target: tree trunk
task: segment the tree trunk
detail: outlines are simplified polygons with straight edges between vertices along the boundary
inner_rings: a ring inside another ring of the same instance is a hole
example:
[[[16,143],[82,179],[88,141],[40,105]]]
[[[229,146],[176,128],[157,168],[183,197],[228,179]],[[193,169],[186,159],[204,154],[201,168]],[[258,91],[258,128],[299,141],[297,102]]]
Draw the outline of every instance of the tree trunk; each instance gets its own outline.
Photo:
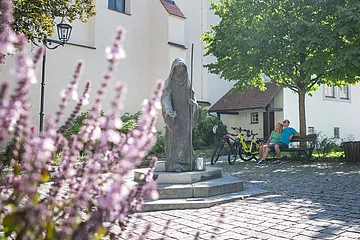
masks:
[[[301,136],[305,136],[306,134],[306,118],[305,105],[305,101],[306,91],[302,90],[299,90],[298,94],[299,96],[299,114],[300,130],[300,134]]]

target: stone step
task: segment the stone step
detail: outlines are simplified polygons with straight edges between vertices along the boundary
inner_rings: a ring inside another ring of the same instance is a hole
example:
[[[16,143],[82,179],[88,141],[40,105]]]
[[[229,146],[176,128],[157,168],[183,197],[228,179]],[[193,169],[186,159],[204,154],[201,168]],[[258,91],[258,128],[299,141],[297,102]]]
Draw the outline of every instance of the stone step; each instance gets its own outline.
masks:
[[[145,201],[143,212],[154,211],[176,210],[191,209],[195,209],[206,208],[214,206],[220,204],[237,200],[241,200],[249,197],[254,196],[260,195],[268,192],[268,191],[257,187],[251,184],[245,183],[242,191],[227,193],[228,194],[217,195],[205,198],[185,198],[169,199],[165,199],[153,200]]]
[[[188,198],[201,198],[219,195],[234,192],[243,191],[243,182],[237,178],[229,176],[223,176],[220,178],[212,179],[204,181],[192,183],[193,184],[157,184],[157,190],[159,194],[159,199],[165,199]]]
[[[218,178],[221,178],[222,174],[222,168],[212,167],[206,167],[208,168],[204,171],[182,172],[179,173],[173,172],[154,171],[154,180],[155,180],[157,184],[192,184],[198,182],[205,181]],[[138,182],[142,174],[146,173],[149,170],[145,168],[140,168],[142,169],[135,169],[134,172],[134,181]]]

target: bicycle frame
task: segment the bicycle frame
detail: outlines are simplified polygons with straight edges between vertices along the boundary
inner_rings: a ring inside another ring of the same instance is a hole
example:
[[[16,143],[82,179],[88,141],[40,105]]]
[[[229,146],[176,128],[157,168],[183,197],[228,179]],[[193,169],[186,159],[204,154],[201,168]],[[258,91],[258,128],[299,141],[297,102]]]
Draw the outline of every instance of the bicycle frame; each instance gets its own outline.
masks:
[[[231,146],[232,145],[230,140],[234,141],[236,139],[234,139],[227,135],[224,135],[223,138],[223,142],[224,140],[226,144],[227,143],[230,148]]]
[[[251,145],[248,145],[246,140],[241,132],[241,128],[236,130],[238,131],[237,138],[241,144],[243,148],[244,152],[249,153],[253,155],[255,155],[259,153],[259,151],[260,145],[255,141],[254,136],[256,135],[252,134],[252,138],[250,144]]]

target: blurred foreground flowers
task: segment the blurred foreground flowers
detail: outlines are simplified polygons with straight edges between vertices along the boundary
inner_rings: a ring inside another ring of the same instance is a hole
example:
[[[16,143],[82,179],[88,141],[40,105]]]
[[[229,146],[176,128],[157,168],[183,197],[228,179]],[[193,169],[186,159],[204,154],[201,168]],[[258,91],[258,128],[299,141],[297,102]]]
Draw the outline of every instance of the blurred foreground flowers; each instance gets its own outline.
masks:
[[[125,55],[123,48],[124,30],[119,28],[112,46],[106,48],[106,59],[108,63],[108,69],[101,83],[87,117],[78,135],[74,135],[68,140],[63,135],[67,127],[79,113],[83,106],[89,103],[90,82],[88,82],[82,94],[78,96],[76,87],[84,65],[80,60],[76,65],[74,73],[68,86],[62,93],[58,111],[54,116],[47,116],[46,129],[39,134],[30,121],[30,84],[36,83],[35,68],[45,49],[40,48],[31,60],[27,54],[27,42],[24,37],[13,34],[9,26],[11,22],[11,10],[10,1],[0,1],[0,46],[1,60],[6,59],[6,54],[11,53],[17,48],[16,65],[12,71],[18,80],[15,90],[9,94],[9,83],[2,80],[0,88],[0,141],[6,141],[13,138],[9,168],[1,173],[4,179],[1,185],[0,218],[3,234],[0,238],[27,239],[94,239],[109,235],[113,238],[110,229],[115,225],[124,226],[129,215],[142,209],[143,199],[157,199],[156,185],[151,178],[156,159],[151,162],[149,171],[137,185],[129,184],[125,177],[133,169],[138,166],[156,141],[156,133],[155,124],[160,105],[158,101],[162,91],[163,82],[159,81],[152,96],[143,101],[141,115],[135,127],[126,134],[121,134],[122,122],[120,118],[123,107],[125,88],[121,82],[115,84],[116,95],[104,117],[101,100],[106,94],[106,89],[113,76],[116,65]],[[73,98],[77,103],[70,116],[64,116],[64,110]],[[54,165],[54,156],[60,156],[60,161]],[[80,152],[84,155],[79,161]],[[65,120],[65,125],[58,125]]]

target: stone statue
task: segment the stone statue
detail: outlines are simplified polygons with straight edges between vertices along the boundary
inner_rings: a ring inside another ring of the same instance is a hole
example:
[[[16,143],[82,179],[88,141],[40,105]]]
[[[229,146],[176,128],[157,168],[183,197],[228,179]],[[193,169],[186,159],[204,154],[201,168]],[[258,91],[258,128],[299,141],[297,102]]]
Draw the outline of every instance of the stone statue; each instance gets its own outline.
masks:
[[[197,105],[194,92],[192,89],[187,70],[184,60],[180,58],[176,58],[172,64],[169,76],[165,83],[163,94],[161,99],[162,109],[162,113],[165,123],[165,153],[166,157],[165,170],[172,172],[182,172],[191,171],[195,168],[191,162],[192,160],[194,164],[194,154],[192,144],[192,129],[196,126],[197,120]]]

